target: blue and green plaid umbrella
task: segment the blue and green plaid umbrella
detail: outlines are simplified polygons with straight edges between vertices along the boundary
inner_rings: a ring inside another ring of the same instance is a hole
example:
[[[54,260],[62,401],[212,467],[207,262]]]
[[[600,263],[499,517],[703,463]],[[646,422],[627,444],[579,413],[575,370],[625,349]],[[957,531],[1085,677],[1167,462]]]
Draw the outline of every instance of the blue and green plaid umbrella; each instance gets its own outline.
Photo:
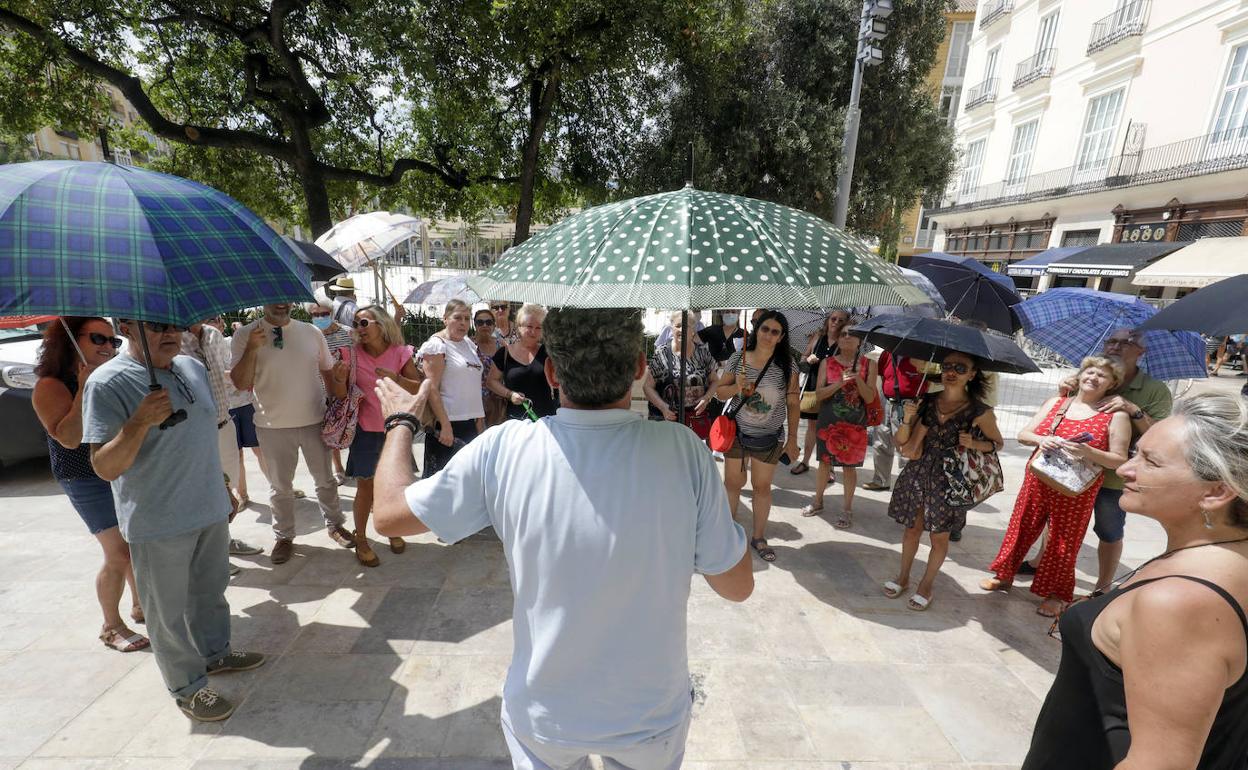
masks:
[[[273,302],[312,299],[308,287],[300,278],[298,257],[287,243],[255,214],[225,194],[189,180],[132,167],[80,161],[41,161],[0,166],[0,315],[32,314],[97,315],[188,325],[221,312]]]

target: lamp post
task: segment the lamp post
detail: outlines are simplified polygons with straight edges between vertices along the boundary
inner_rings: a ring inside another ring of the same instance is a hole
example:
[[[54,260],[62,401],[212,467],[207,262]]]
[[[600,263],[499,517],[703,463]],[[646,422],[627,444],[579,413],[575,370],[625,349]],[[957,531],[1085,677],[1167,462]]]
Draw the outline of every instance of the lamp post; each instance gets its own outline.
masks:
[[[838,227],[845,228],[855,159],[860,117],[859,103],[865,67],[880,64],[883,60],[883,52],[876,44],[886,36],[888,29],[886,20],[893,10],[892,0],[864,0],[860,21],[857,54],[855,59],[850,101],[846,114],[844,135],[839,172],[833,223]]]

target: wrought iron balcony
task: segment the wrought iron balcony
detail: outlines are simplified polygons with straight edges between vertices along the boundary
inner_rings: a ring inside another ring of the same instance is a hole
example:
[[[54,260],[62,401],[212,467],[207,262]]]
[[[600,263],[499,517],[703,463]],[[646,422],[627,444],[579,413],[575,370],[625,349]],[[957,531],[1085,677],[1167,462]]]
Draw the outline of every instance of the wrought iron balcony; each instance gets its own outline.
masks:
[[[1093,24],[1087,50],[1088,55],[1105,49],[1125,39],[1142,35],[1145,28],[1150,7],[1150,0],[1134,0]]]
[[[982,30],[1009,14],[1012,10],[1014,5],[1013,0],[989,0],[984,5],[980,13],[980,17],[979,28]]]
[[[1019,63],[1016,67],[1013,87],[1014,91],[1038,80],[1051,77],[1054,71],[1057,51],[1054,47],[1038,51],[1035,55]]]
[[[1061,198],[1119,188],[1159,183],[1198,176],[1248,168],[1248,131],[1234,130],[1200,136],[1135,152],[1111,156],[1098,161],[1031,175],[1022,179],[1005,180],[964,190],[953,188],[939,206],[927,212],[934,216],[1031,201]]]
[[[998,86],[998,80],[994,78],[984,81],[968,90],[964,110],[968,111],[978,107],[995,101],[997,96]]]

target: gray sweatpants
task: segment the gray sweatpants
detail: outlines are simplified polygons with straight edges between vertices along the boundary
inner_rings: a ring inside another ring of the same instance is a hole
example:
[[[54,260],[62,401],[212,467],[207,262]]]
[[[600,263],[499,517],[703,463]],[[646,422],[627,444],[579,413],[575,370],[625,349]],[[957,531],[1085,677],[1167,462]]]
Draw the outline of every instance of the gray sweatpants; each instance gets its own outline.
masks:
[[[225,595],[228,578],[228,554],[229,534],[227,522],[223,521],[182,535],[146,542],[129,544],[136,584],[146,620],[146,628],[159,670],[170,693],[177,697],[188,698],[206,685],[206,665],[230,652],[230,611]]]
[[[273,529],[278,539],[294,539],[295,530],[293,481],[300,451],[314,480],[316,494],[326,526],[341,525],[345,522],[333,473],[331,451],[321,440],[320,423],[296,428],[256,428],[260,449],[266,463],[270,481],[270,501],[273,517]]]
[[[873,428],[873,470],[872,483],[883,486],[891,486],[894,458],[896,454],[893,439],[903,417],[903,401],[885,400],[885,418],[882,424]],[[898,458],[898,469],[903,468],[907,461],[903,458]]]

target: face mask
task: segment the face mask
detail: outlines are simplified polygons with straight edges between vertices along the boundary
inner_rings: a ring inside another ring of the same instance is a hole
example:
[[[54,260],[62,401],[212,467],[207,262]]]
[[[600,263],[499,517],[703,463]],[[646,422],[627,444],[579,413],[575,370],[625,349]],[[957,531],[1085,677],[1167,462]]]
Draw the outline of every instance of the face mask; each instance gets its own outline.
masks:
[[[732,326],[736,325],[739,319],[739,315],[734,313],[727,313],[722,315],[722,319],[724,324]]]
[[[333,321],[332,317],[328,316],[318,316],[312,318],[312,322],[315,327],[323,331],[329,328]]]

